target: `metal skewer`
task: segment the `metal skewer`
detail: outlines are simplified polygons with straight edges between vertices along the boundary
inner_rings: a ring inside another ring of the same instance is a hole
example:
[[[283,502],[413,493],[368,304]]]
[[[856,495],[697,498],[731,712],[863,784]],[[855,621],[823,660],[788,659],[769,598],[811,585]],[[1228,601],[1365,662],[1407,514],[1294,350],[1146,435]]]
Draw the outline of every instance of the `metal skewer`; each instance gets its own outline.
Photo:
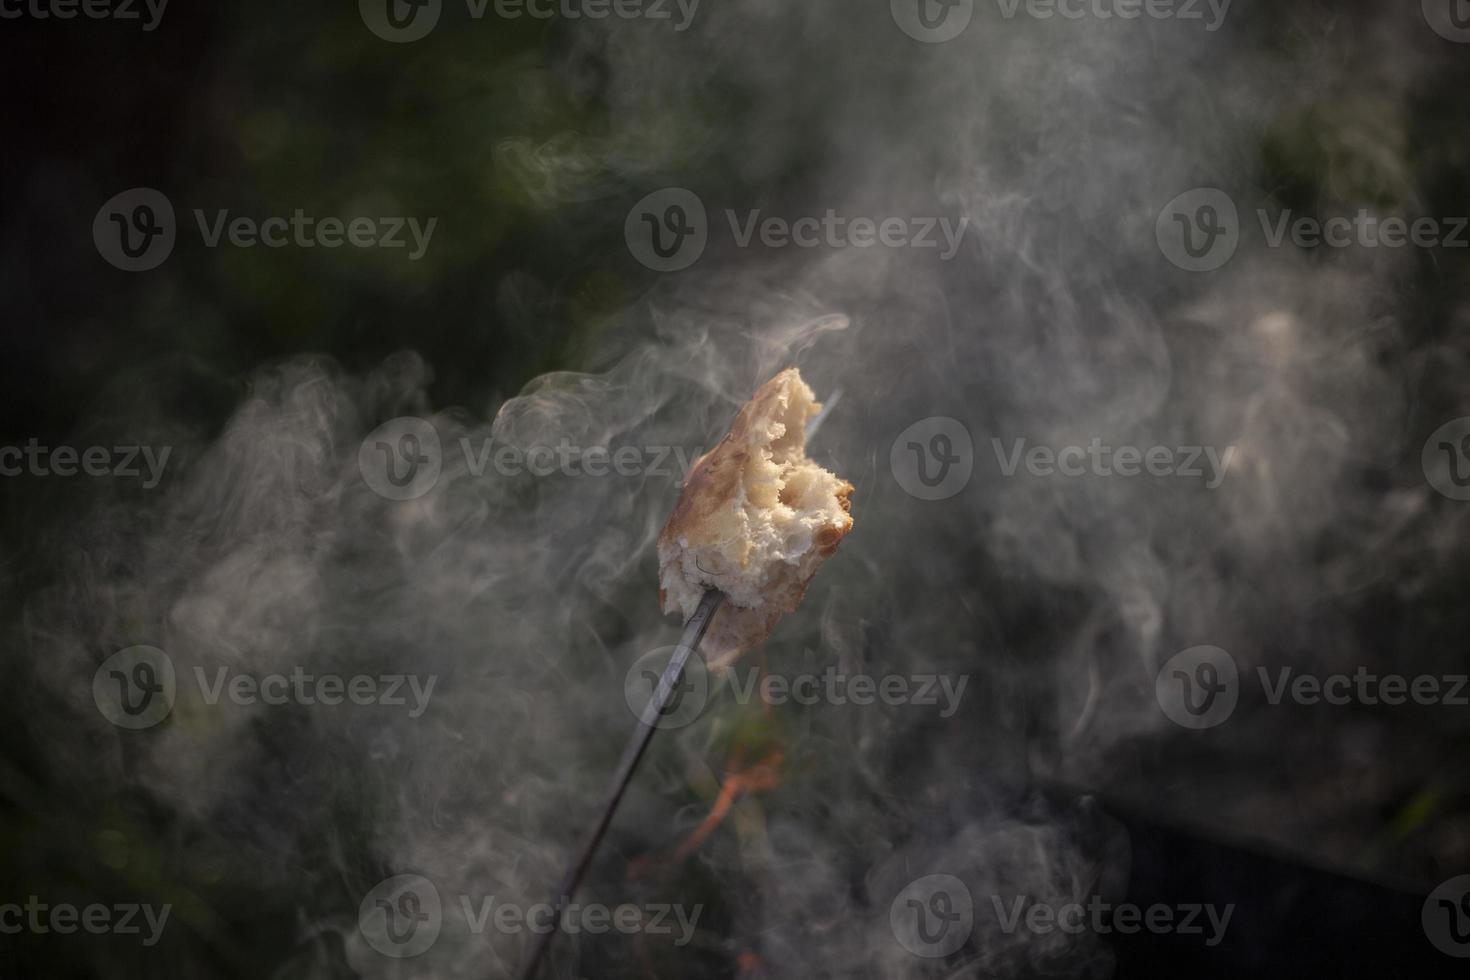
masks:
[[[714,589],[705,591],[697,608],[685,626],[679,642],[639,720],[614,776],[599,817],[577,857],[569,867],[552,904],[556,911],[553,927],[537,934],[528,959],[520,974],[521,980],[531,980],[551,941],[560,930],[564,913],[564,903],[574,895],[604,835],[640,761],[658,728],[658,722],[673,692],[677,689],[689,659],[697,649],[715,613],[725,598],[724,593]]]
[[[638,765],[658,728],[658,723],[681,679],[690,657],[694,655],[725,595],[716,589],[708,589],[685,626],[677,646],[640,718],[618,766],[597,821],[576,858],[568,868],[551,904],[556,911],[552,928],[536,934],[529,956],[519,974],[519,980],[532,980],[553,939],[560,932],[566,905],[575,893],[603,838]],[[807,426],[806,439],[811,438],[843,394],[840,388],[833,391],[824,408]]]

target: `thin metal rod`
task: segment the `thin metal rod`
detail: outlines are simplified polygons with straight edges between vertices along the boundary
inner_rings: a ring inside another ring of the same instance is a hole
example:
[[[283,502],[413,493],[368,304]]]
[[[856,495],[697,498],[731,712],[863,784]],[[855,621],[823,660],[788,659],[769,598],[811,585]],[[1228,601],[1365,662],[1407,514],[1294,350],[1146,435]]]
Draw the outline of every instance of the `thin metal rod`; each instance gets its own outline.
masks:
[[[553,928],[537,934],[529,956],[519,975],[520,980],[532,980],[552,941],[561,930],[565,907],[575,893],[605,834],[640,761],[658,728],[657,724],[673,691],[677,689],[689,659],[697,649],[714,615],[725,597],[721,591],[710,589],[703,594],[700,604],[685,626],[681,639],[635,729],[617,770],[596,824],[575,860],[566,871],[559,891],[553,896],[550,904],[557,910]],[[833,390],[820,413],[807,424],[805,435],[808,441],[814,436],[842,396],[842,389]]]
[[[818,430],[841,399],[843,394],[843,389],[839,387],[832,390],[829,396],[823,404],[818,414],[808,422],[805,432],[805,437],[808,442],[813,438]]]
[[[574,861],[567,870],[560,887],[550,903],[556,911],[553,927],[536,935],[529,957],[519,975],[522,980],[531,980],[556,934],[560,932],[566,904],[574,894],[587,870],[633,776],[658,727],[659,720],[672,694],[678,687],[690,657],[694,655],[725,595],[711,588],[704,593],[696,610],[686,624],[679,642],[635,728],[611,784],[597,822]]]

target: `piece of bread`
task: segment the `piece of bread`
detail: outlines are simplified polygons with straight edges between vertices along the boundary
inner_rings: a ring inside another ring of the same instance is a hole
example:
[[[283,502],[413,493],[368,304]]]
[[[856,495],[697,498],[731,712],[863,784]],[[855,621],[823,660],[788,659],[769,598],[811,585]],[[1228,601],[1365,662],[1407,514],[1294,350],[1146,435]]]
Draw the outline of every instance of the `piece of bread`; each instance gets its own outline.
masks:
[[[727,437],[692,466],[676,506],[658,539],[662,611],[679,613],[687,622],[707,588],[719,589],[728,597],[714,616],[701,649],[711,670],[722,670],[769,635],[779,619],[796,608],[819,565],[832,554],[853,525],[849,501],[854,486],[810,461],[805,454],[805,426],[821,409],[795,368],[783,371],[762,386],[738,414]]]

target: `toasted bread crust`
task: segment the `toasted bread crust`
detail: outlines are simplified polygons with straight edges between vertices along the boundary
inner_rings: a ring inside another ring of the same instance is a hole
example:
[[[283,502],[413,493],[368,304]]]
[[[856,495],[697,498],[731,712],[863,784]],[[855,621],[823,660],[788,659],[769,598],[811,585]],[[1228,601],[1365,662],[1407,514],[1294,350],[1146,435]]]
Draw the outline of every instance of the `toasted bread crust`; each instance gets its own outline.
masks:
[[[764,384],[738,413],[726,438],[693,464],[677,503],[659,537],[661,605],[665,612],[680,612],[687,620],[704,588],[720,588],[728,595],[707,632],[703,648],[712,668],[723,668],[768,636],[780,618],[796,608],[821,562],[832,554],[853,525],[850,498],[854,488],[808,460],[804,453],[805,425],[820,409],[796,369],[785,370]]]

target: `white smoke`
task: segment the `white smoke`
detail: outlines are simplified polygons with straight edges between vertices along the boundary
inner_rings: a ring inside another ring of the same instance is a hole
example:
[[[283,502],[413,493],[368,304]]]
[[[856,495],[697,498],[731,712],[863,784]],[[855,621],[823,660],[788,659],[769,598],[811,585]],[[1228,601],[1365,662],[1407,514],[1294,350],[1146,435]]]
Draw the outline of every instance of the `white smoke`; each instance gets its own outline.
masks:
[[[713,902],[690,950],[562,938],[558,976],[719,969],[753,955],[771,976],[958,976],[891,941],[888,903],[911,879],[943,871],[966,881],[985,920],[991,894],[1069,895],[1078,883],[1116,890],[1128,860],[1113,828],[1091,837],[1019,789],[1036,777],[1125,792],[1151,792],[1138,760],[1178,735],[1153,704],[1153,674],[1178,649],[1206,642],[1230,649],[1245,670],[1270,657],[1320,658],[1336,668],[1418,653],[1374,647],[1338,612],[1361,589],[1424,593],[1455,558],[1465,519],[1442,508],[1418,471],[1419,444],[1464,387],[1466,355],[1415,327],[1414,250],[1301,255],[1248,234],[1224,270],[1190,275],[1167,263],[1153,236],[1159,208],[1193,186],[1220,186],[1250,216],[1275,202],[1256,149],[1324,102],[1366,107],[1339,136],[1369,173],[1332,188],[1323,206],[1356,209],[1365,190],[1412,209],[1427,198],[1400,169],[1403,107],[1447,55],[1410,10],[1335,17],[1324,4],[1272,19],[1240,9],[1214,34],[1186,22],[1004,19],[983,4],[961,38],[928,46],[903,35],[881,4],[721,0],[677,36],[620,20],[578,22],[551,75],[575,92],[596,63],[610,128],[592,148],[579,132],[498,148],[497,163],[547,212],[595,203],[615,230],[632,201],[665,184],[703,195],[714,232],[694,269],[660,278],[587,342],[585,362],[474,406],[434,405],[426,393],[435,367],[407,353],[362,376],[313,356],[261,367],[221,433],[193,437],[177,418],[144,418],[153,438],[179,444],[180,469],[153,495],[102,499],[49,543],[58,576],[27,599],[24,631],[54,713],[40,751],[86,795],[131,786],[214,835],[170,845],[181,863],[203,854],[243,879],[299,895],[297,969],[326,975],[338,955],[365,976],[479,976],[511,973],[528,937],[465,929],[458,896],[540,903],[586,831],[633,719],[623,699],[624,672],[643,652],[672,642],[679,625],[658,616],[652,542],[678,490],[669,476],[475,475],[458,445],[708,448],[761,380],[795,362],[820,395],[845,392],[811,452],[854,483],[856,528],[766,651],[791,669],[971,675],[970,696],[954,719],[904,707],[788,709],[772,722],[785,751],[782,786],[745,802],[694,858],[674,863],[668,852],[705,814],[743,722],[723,705],[709,723],[662,736],[621,811],[583,897],[607,902]],[[1116,444],[1235,446],[1239,453],[1219,490],[1174,480],[1004,478],[990,440],[1085,446],[1095,436]],[[723,229],[726,209],[783,215],[948,216],[970,222],[954,261],[918,249],[737,249]],[[222,665],[240,671],[435,675],[439,684],[422,717],[378,707],[206,705],[191,677]],[[105,656],[138,642],[165,649],[181,678],[168,723],[141,734],[99,724],[88,683]],[[402,872],[429,877],[445,901],[444,930],[432,951],[409,961],[380,956],[358,932],[358,903],[380,880]],[[975,437],[975,478],[957,497],[930,503],[906,495],[888,469],[893,437],[926,416],[958,417]],[[445,447],[438,483],[417,500],[388,501],[363,480],[358,449],[376,426],[402,415],[430,420]],[[981,927],[962,959],[978,975],[1107,971],[1107,951]],[[531,331],[552,287],[515,272],[495,288],[500,316]],[[1225,824],[1251,816],[1244,801],[1206,790],[1176,808]],[[1250,759],[1274,741],[1246,717],[1223,743]],[[1255,43],[1253,30],[1281,31],[1278,45]]]

